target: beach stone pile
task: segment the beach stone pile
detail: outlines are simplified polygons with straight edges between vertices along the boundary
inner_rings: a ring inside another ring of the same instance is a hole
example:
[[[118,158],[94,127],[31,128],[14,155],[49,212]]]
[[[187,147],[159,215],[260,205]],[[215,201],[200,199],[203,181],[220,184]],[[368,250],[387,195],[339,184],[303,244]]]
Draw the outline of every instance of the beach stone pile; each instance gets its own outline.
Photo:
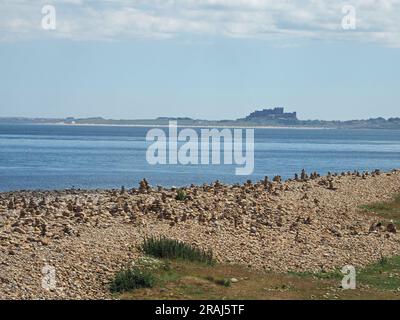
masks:
[[[370,212],[363,211],[359,206],[378,201],[387,201],[400,191],[400,171],[382,172],[378,170],[371,172],[355,172],[329,173],[325,176],[304,170],[287,181],[278,176],[255,182],[249,180],[244,184],[226,185],[219,181],[199,186],[193,185],[179,189],[154,186],[143,178],[137,189],[129,189],[99,190],[25,191],[0,193],[0,298],[29,299],[54,298],[111,298],[107,285],[117,271],[141,255],[138,248],[144,237],[163,235],[188,242],[206,249],[212,249],[217,260],[222,263],[244,264],[252,268],[282,272],[295,271],[330,271],[348,264],[361,267],[377,261],[382,257],[400,254],[400,237],[393,222],[387,221]],[[43,269],[47,264],[56,269],[57,287],[53,290],[42,289]],[[184,198],[177,197],[178,192],[184,193]]]

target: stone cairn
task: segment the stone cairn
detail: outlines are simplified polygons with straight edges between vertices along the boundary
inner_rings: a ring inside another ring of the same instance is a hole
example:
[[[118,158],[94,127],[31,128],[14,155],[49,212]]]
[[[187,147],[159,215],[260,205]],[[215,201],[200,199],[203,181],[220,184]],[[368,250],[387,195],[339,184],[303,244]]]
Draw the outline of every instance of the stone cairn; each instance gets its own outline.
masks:
[[[142,193],[147,193],[151,189],[149,184],[147,180],[144,177],[144,179],[140,181],[139,186],[139,192]]]

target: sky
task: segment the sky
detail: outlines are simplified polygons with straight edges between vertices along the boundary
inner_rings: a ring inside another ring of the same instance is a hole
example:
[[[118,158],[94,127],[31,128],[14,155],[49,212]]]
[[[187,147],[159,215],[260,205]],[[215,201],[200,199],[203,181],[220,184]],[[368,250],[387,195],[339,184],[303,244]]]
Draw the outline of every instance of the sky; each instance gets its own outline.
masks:
[[[233,119],[240,118],[257,109],[280,106],[289,111],[297,111],[300,119],[343,120],[376,117],[400,117],[400,0],[350,0],[345,2],[314,0],[131,0],[62,0],[56,1],[0,0],[0,117],[12,116],[31,117],[86,117],[99,116],[116,119],[137,119],[174,116],[208,119]],[[43,28],[42,20],[48,17],[49,11],[43,9],[44,5],[52,5],[55,10],[55,30]],[[349,17],[355,21],[354,29],[343,27],[343,19]]]

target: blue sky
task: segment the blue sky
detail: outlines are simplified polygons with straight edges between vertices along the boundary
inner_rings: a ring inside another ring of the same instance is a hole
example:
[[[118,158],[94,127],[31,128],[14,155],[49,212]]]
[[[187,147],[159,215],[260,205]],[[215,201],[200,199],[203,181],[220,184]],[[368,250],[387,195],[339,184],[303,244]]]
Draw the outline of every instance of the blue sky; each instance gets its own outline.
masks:
[[[57,117],[73,116],[78,117],[102,116],[108,118],[151,118],[159,116],[183,116],[212,119],[231,119],[242,117],[255,109],[284,105],[289,111],[298,111],[300,119],[344,119],[400,116],[400,42],[399,1],[347,1],[357,9],[357,30],[345,30],[341,28],[342,6],[330,1],[305,0],[294,3],[288,0],[276,1],[249,0],[127,1],[84,1],[74,0],[52,1],[3,1],[0,6],[0,116]],[[46,3],[54,4],[57,14],[57,30],[41,30],[41,8]]]

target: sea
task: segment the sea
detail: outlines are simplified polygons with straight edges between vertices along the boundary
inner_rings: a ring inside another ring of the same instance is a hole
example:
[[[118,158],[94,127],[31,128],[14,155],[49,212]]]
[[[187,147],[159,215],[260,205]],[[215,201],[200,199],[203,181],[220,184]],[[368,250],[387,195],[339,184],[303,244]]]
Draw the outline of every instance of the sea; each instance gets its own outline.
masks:
[[[152,186],[160,185],[164,187],[208,184],[218,180],[224,183],[242,183],[248,180],[257,181],[267,176],[271,177],[278,175],[285,179],[290,178],[304,169],[308,172],[316,171],[322,174],[329,172],[358,171],[379,169],[387,171],[396,168],[400,168],[400,130],[366,129],[303,129],[281,128],[257,128],[254,132],[254,170],[252,174],[245,176],[236,175],[237,164],[184,165],[180,164],[149,164],[146,157],[146,152],[151,142],[146,141],[146,134],[153,128],[120,126],[93,126],[18,124],[4,124],[0,125],[0,191],[32,190],[93,189],[112,189],[137,187],[140,180],[146,178]]]

